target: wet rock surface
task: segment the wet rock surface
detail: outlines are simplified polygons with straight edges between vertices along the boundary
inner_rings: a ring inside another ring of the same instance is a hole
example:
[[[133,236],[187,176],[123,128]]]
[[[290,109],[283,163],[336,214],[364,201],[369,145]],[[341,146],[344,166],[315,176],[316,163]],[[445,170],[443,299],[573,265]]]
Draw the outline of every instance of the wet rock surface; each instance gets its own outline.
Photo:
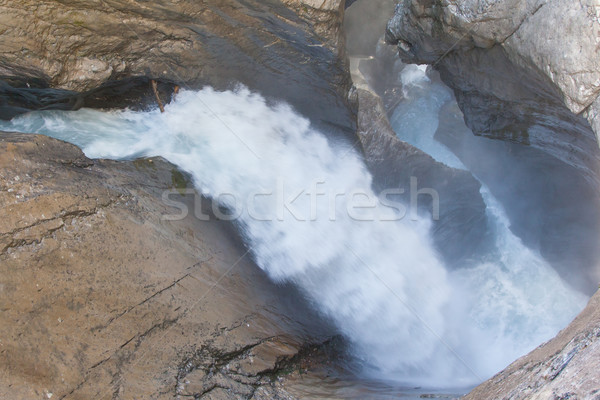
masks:
[[[483,249],[487,244],[487,222],[485,212],[486,207],[479,191],[481,185],[469,172],[448,167],[436,161],[430,156],[413,146],[398,139],[389,122],[381,97],[369,90],[357,89],[359,106],[358,117],[358,134],[365,156],[365,160],[374,177],[374,188],[379,191],[394,189],[402,189],[403,193],[387,197],[406,205],[407,212],[405,218],[410,218],[413,212],[423,213],[433,218],[432,237],[437,248],[451,266],[459,264]],[[435,190],[436,195],[431,195],[431,189]]]
[[[452,168],[438,162],[421,150],[399,139],[390,124],[388,113],[392,111],[393,106],[386,108],[385,103],[402,101],[402,95],[392,87],[398,80],[398,74],[391,70],[397,58],[393,51],[381,40],[388,14],[392,16],[393,10],[388,0],[369,1],[356,2],[347,11],[349,19],[344,23],[348,32],[347,43],[350,59],[350,71],[354,86],[350,96],[355,102],[357,109],[357,136],[367,165],[373,176],[373,187],[377,192],[386,193],[386,198],[402,204],[405,218],[413,218],[417,214],[433,219],[432,234],[435,246],[450,266],[455,267],[487,246],[487,222],[485,212],[485,204],[480,193],[480,184],[469,172]],[[378,17],[370,19],[373,26],[365,29],[360,26],[361,16],[372,14]]]
[[[169,191],[169,199],[194,211],[209,214],[212,208],[188,187],[185,176],[162,159],[143,159],[128,163],[87,159],[77,147],[44,136],[0,133],[0,194],[2,202],[0,228],[0,397],[8,399],[172,398],[178,395],[200,398],[261,398],[258,394],[271,393],[273,399],[285,390],[275,391],[276,373],[308,343],[325,340],[328,330],[290,288],[273,285],[253,262],[229,223],[213,218],[206,222],[191,215],[176,221],[161,216],[178,216],[181,210],[163,201],[163,191]]]
[[[501,141],[506,144],[478,143],[465,137],[458,139],[453,131],[463,122],[444,117],[436,137],[455,152],[473,171],[501,202],[511,222],[511,230],[529,246],[539,251],[574,286],[590,294],[594,292],[599,274],[597,265],[600,198],[600,151],[593,128],[596,124],[597,68],[599,54],[594,44],[598,25],[596,14],[598,6],[588,2],[454,2],[401,1],[387,27],[386,39],[394,43],[403,61],[413,63],[428,63],[438,70],[443,81],[452,88],[461,110],[458,114],[475,134]],[[489,157],[480,157],[487,150]]]

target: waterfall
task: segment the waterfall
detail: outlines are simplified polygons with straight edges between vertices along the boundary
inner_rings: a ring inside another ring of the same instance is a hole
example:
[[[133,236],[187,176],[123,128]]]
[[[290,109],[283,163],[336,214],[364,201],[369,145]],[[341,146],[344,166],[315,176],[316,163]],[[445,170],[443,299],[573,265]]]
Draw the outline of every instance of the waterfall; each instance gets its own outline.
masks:
[[[367,376],[413,386],[456,387],[472,385],[505,367],[508,363],[556,333],[583,308],[586,298],[568,287],[546,263],[511,234],[501,208],[489,193],[485,193],[490,218],[495,221],[497,252],[473,267],[448,271],[434,249],[429,235],[430,221],[406,212],[405,207],[371,191],[371,177],[360,156],[349,145],[329,139],[286,104],[272,104],[261,96],[242,87],[232,91],[219,92],[210,88],[180,92],[163,114],[156,110],[142,112],[81,110],[74,112],[47,111],[30,113],[0,124],[0,129],[45,134],[79,145],[87,156],[95,158],[130,159],[143,156],[162,156],[192,175],[196,188],[228,209],[228,214],[237,224],[255,261],[274,281],[295,283],[315,308],[335,322]],[[448,154],[443,155],[448,164],[456,161]]]

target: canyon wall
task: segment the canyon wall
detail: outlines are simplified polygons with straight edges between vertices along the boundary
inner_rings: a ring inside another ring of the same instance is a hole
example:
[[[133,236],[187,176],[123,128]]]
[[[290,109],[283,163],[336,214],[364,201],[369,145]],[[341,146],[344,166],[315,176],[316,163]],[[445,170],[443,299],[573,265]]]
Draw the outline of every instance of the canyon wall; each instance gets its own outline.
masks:
[[[405,62],[431,64],[440,71],[443,80],[454,90],[468,125],[477,134],[534,146],[577,168],[597,186],[600,156],[594,128],[598,134],[598,96],[600,92],[600,53],[597,49],[600,31],[600,8],[594,0],[578,1],[515,0],[502,2],[492,1],[404,0],[399,3],[394,16],[388,25],[386,39],[397,46],[400,56]]]
[[[439,71],[444,82],[452,88],[467,124],[475,134],[521,145],[520,149],[506,145],[505,161],[514,158],[523,169],[519,175],[535,186],[544,181],[564,179],[545,169],[549,156],[573,168],[586,182],[585,198],[576,198],[573,193],[541,191],[538,200],[545,204],[551,199],[558,199],[590,209],[597,209],[600,178],[598,142],[600,91],[600,4],[594,0],[571,1],[521,0],[502,1],[401,0],[387,26],[386,41],[396,45],[401,59],[408,63],[430,64]],[[595,294],[584,311],[552,340],[517,361],[467,395],[466,399],[555,399],[596,398],[600,389],[597,384],[598,326],[598,294]],[[598,217],[592,213],[587,221],[574,221],[574,215],[565,219],[571,221],[572,230],[564,230],[564,224],[557,224],[555,229],[541,229],[554,245],[546,247],[546,257],[553,246],[566,256],[561,259],[563,276],[576,275],[582,271],[569,270],[571,260],[579,254],[560,245],[573,233],[582,243],[590,233],[594,238],[589,245],[597,248],[596,230],[588,231],[590,221],[596,227]],[[598,253],[592,249],[586,253],[590,258],[588,268],[598,269]],[[512,204],[504,204],[508,210],[522,206],[524,199],[514,195]],[[514,190],[518,187],[509,175],[505,173],[505,191]],[[597,274],[585,275],[592,288],[597,286]],[[515,213],[511,221],[518,232],[520,222]],[[498,163],[499,174],[511,168]],[[545,215],[544,219],[552,222],[553,216]],[[508,153],[516,149],[517,156]],[[438,129],[452,129],[447,125]],[[558,216],[562,209],[555,209]]]
[[[139,106],[144,97],[153,99],[149,78],[161,83],[161,94],[166,102],[175,86],[194,89],[207,85],[220,89],[228,89],[239,83],[276,100],[284,100],[322,126],[349,135],[354,135],[354,120],[345,102],[350,83],[345,63],[342,27],[344,0],[314,1],[307,0],[267,1],[212,0],[200,2],[187,0],[168,3],[156,2],[139,3],[109,0],[87,1],[26,1],[4,0],[0,2],[0,20],[2,39],[0,46],[0,118],[8,118],[31,109],[75,109],[83,106],[105,108],[131,106]]]
[[[485,182],[503,205],[511,221],[511,229],[529,246],[540,251],[567,280],[588,293],[594,293],[596,280],[600,279],[598,246],[600,221],[600,151],[596,137],[598,95],[600,91],[600,53],[598,49],[600,26],[600,6],[595,1],[490,1],[402,0],[397,6],[394,15],[387,24],[386,41],[395,44],[402,62],[428,64],[439,71],[441,78],[453,91],[468,126],[474,134],[520,145],[516,147],[508,143],[488,160],[479,160],[485,171],[479,171],[480,175],[493,176],[492,181]],[[454,139],[447,139],[444,144],[467,157],[477,157]],[[441,124],[439,137],[452,128]]]

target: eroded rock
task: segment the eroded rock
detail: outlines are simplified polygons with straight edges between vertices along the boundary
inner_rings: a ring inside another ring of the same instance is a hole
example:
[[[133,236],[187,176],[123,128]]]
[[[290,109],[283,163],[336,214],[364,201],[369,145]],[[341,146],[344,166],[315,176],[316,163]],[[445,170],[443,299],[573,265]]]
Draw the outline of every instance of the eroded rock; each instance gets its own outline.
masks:
[[[224,375],[217,385],[229,396],[250,398],[261,384],[272,390],[268,372],[277,371],[278,363],[295,355],[310,338],[321,340],[327,328],[317,326],[319,320],[286,288],[275,287],[254,264],[229,224],[214,218],[204,222],[191,215],[199,206],[207,214],[212,208],[194,194],[180,195],[186,184],[185,176],[162,159],[144,159],[129,163],[87,159],[77,147],[45,136],[0,133],[0,269],[0,397],[8,399],[60,398],[69,399],[92,398],[172,398],[178,394],[201,393],[192,387],[203,382],[200,376],[188,376],[194,369],[185,366],[196,358],[205,370],[228,368],[233,375]],[[162,216],[178,216],[179,210],[163,201],[163,192],[169,191],[169,199],[186,205],[191,213],[184,219],[168,220]],[[214,358],[199,357],[207,348]],[[286,291],[286,302],[281,301],[281,291]],[[282,319],[281,314],[295,317]]]
[[[600,8],[594,1],[454,1],[404,0],[400,2],[394,17],[388,24],[387,40],[397,45],[400,56],[406,62],[431,64],[439,70],[444,81],[453,88],[467,124],[476,134],[533,146],[578,170],[596,194],[599,186],[599,159],[598,145],[594,132],[598,134],[598,107],[600,54],[597,50]],[[598,381],[598,292],[582,313],[553,339],[519,360],[472,391],[465,399],[596,399],[600,392]],[[592,208],[596,207],[597,197],[592,192],[587,200]],[[550,242],[561,243],[549,233]],[[573,194],[557,194],[567,200]],[[547,179],[558,179],[553,175],[547,175]]]
[[[462,2],[406,0],[400,2],[387,28],[387,41],[396,44],[401,58],[406,62],[430,64],[439,71],[443,81],[452,88],[461,110],[461,116],[474,134],[517,144],[522,147],[488,145],[496,148],[487,161],[477,155],[477,151],[451,139],[453,126],[441,124],[436,135],[464,161],[475,160],[479,165],[467,163],[503,205],[511,222],[511,230],[529,246],[539,251],[568,281],[585,292],[594,293],[597,276],[598,210],[600,206],[600,151],[594,130],[597,125],[597,67],[600,55],[596,49],[598,22],[595,16],[599,6],[593,2],[546,1]]]
[[[435,246],[451,267],[459,266],[487,245],[488,229],[485,211],[486,207],[480,192],[481,184],[467,171],[454,169],[438,162],[421,150],[399,139],[391,126],[383,100],[390,85],[399,79],[389,70],[396,60],[395,54],[379,39],[383,32],[387,13],[393,14],[388,0],[380,0],[376,2],[356,2],[347,10],[351,17],[345,24],[348,31],[348,47],[350,55],[350,71],[354,86],[350,96],[357,105],[357,135],[368,167],[373,176],[373,187],[379,193],[385,193],[386,199],[396,201],[404,207],[404,218],[413,218],[416,213],[432,219],[432,235]],[[367,28],[364,36],[360,26],[360,16],[370,12],[379,17],[371,20],[374,27]],[[398,103],[402,98],[399,92],[390,101]],[[376,27],[381,29],[378,36]]]
[[[349,135],[354,131],[353,118],[344,102],[349,85],[343,53],[343,37],[341,33],[343,0],[313,1],[287,0],[285,4],[277,0],[262,1],[214,0],[201,2],[188,0],[174,2],[82,1],[25,1],[3,0],[0,4],[0,23],[3,39],[0,45],[0,78],[22,91],[18,94],[25,97],[38,96],[29,102],[7,104],[6,97],[15,101],[15,96],[6,94],[0,87],[0,106],[6,105],[14,107],[3,114],[6,118],[28,109],[38,109],[61,103],[64,110],[82,106],[81,96],[88,98],[91,91],[123,81],[127,85],[132,78],[153,79],[168,84],[194,89],[207,85],[220,89],[228,89],[239,83],[261,92],[264,96],[290,103],[314,122]],[[104,100],[102,95],[94,101],[83,102],[86,106],[115,107],[123,106],[116,96]],[[31,94],[31,88],[61,90],[67,99],[51,100],[47,91]],[[135,89],[148,97],[153,97],[147,83]],[[139,101],[128,102],[139,106]],[[165,90],[169,96],[172,90]]]
[[[403,194],[389,197],[406,205],[408,211],[405,217],[410,218],[413,212],[423,213],[433,219],[432,234],[436,247],[451,266],[459,265],[487,245],[487,221],[485,213],[486,206],[479,191],[481,184],[467,171],[454,169],[436,161],[432,157],[413,146],[398,139],[389,122],[381,98],[369,90],[357,89],[359,107],[358,116],[358,134],[365,156],[366,163],[374,177],[373,187],[379,192],[392,189],[402,189]],[[434,189],[438,197],[430,195],[429,189]],[[415,198],[419,190],[423,193]],[[418,210],[411,209],[418,206]]]
[[[600,93],[600,72],[596,69],[600,61],[600,54],[597,50],[600,25],[598,18],[600,8],[594,1],[505,1],[463,2],[412,0],[400,1],[394,17],[388,23],[387,40],[397,45],[401,57],[405,62],[433,64],[441,73],[443,79],[454,90],[469,127],[477,134],[535,146],[580,170],[592,184],[599,186],[600,154],[593,128],[597,126],[593,103]]]

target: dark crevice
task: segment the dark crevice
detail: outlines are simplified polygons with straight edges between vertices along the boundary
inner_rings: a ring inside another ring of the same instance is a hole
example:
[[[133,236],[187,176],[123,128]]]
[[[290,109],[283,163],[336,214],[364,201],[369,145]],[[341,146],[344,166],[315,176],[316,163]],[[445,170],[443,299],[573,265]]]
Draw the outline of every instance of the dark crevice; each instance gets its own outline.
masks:
[[[83,107],[99,109],[117,109],[130,108],[134,110],[146,110],[156,106],[156,98],[151,86],[151,80],[146,77],[135,77],[119,80],[110,81],[95,89],[82,93],[61,89],[50,88],[47,83],[39,78],[28,79],[24,78],[19,79],[0,76],[0,119],[9,120],[17,116],[31,111],[54,110],[63,110],[74,111]],[[164,103],[170,103],[176,86],[174,82],[157,80],[157,92]]]
[[[181,281],[192,274],[188,273],[174,281],[169,285],[159,290],[135,305],[131,306],[125,310],[113,317],[111,317],[107,323],[101,326],[94,327],[91,331],[97,331],[108,328],[114,321],[120,318],[130,312],[134,309],[142,305],[164,292],[170,289],[176,285]]]

